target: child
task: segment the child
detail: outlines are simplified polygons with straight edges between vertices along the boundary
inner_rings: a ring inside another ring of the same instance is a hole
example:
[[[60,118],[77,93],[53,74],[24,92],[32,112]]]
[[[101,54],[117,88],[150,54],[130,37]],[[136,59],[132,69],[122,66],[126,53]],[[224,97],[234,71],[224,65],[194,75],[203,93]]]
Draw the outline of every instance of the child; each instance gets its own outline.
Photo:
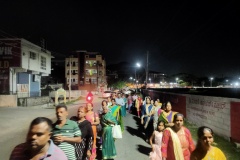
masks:
[[[155,130],[150,138],[150,144],[152,148],[152,153],[151,151],[149,157],[150,159],[151,160],[162,160],[161,150],[161,146],[162,142],[163,131],[165,128],[165,123],[163,121],[159,121],[157,124],[157,126],[156,130]],[[154,142],[153,144],[153,140],[154,138]]]

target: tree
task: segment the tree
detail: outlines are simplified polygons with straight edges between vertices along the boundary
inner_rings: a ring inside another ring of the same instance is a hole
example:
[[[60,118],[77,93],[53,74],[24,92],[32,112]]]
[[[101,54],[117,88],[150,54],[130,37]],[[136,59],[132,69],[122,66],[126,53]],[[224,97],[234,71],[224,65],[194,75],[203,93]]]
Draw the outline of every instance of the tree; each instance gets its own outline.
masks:
[[[127,86],[127,83],[124,81],[119,80],[119,81],[116,82],[111,84],[110,87],[116,89],[122,89]]]

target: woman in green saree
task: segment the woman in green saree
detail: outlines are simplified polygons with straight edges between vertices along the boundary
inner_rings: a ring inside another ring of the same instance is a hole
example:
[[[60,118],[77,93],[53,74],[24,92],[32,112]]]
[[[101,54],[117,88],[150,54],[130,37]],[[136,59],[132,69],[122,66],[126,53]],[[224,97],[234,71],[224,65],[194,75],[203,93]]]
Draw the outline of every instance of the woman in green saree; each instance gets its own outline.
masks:
[[[171,101],[170,103],[169,100],[166,104],[165,110],[161,112],[160,116],[159,117],[158,121],[164,121],[167,128],[168,127],[172,127],[174,125],[173,120],[174,116],[177,112],[172,111]]]
[[[121,106],[116,105],[116,103],[115,99],[113,99],[111,100],[112,104],[112,105],[108,107],[110,109],[113,116],[114,117],[115,117],[118,122],[118,123],[121,127],[122,132],[124,129],[123,121],[121,113]]]
[[[118,123],[116,119],[112,114],[111,112],[108,112],[108,107],[104,106],[103,107],[103,114],[101,119],[101,123],[103,127],[103,131],[102,138],[103,142],[102,143],[102,158],[105,159],[114,159],[116,156],[117,155],[115,146],[114,139],[112,135],[112,127],[116,124]]]

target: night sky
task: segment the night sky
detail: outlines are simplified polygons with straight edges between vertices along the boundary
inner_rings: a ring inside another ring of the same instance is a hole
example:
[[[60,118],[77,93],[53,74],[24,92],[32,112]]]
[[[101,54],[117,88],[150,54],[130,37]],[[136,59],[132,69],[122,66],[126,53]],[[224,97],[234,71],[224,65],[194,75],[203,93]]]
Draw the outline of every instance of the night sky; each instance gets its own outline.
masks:
[[[124,61],[131,63],[133,67],[136,62],[140,62],[143,66],[146,65],[146,54],[149,50],[149,69],[169,74],[188,73],[200,76],[212,76],[216,77],[229,76],[240,76],[240,26],[239,7],[236,1],[203,1],[163,0],[156,3],[146,2],[124,3],[121,1],[110,1],[113,3],[108,3],[104,1],[92,2],[84,2],[70,0],[63,3],[58,1],[50,2],[41,0],[37,1],[20,1],[14,0],[10,1],[0,1],[0,38],[7,37],[15,37],[24,38],[36,44],[40,44],[40,39],[44,38],[47,43],[47,49],[53,52],[56,57],[62,57],[70,55],[73,50],[85,50],[95,52],[100,52],[105,57],[107,64],[112,64]]]

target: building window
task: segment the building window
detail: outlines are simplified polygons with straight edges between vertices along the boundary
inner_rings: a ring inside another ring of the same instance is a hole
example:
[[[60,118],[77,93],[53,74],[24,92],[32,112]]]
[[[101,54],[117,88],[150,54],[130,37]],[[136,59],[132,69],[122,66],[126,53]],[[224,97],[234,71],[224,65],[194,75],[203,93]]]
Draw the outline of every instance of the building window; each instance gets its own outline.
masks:
[[[41,69],[46,70],[46,58],[42,56],[41,57]]]
[[[31,59],[35,60],[36,58],[36,53],[30,51],[30,59]]]

